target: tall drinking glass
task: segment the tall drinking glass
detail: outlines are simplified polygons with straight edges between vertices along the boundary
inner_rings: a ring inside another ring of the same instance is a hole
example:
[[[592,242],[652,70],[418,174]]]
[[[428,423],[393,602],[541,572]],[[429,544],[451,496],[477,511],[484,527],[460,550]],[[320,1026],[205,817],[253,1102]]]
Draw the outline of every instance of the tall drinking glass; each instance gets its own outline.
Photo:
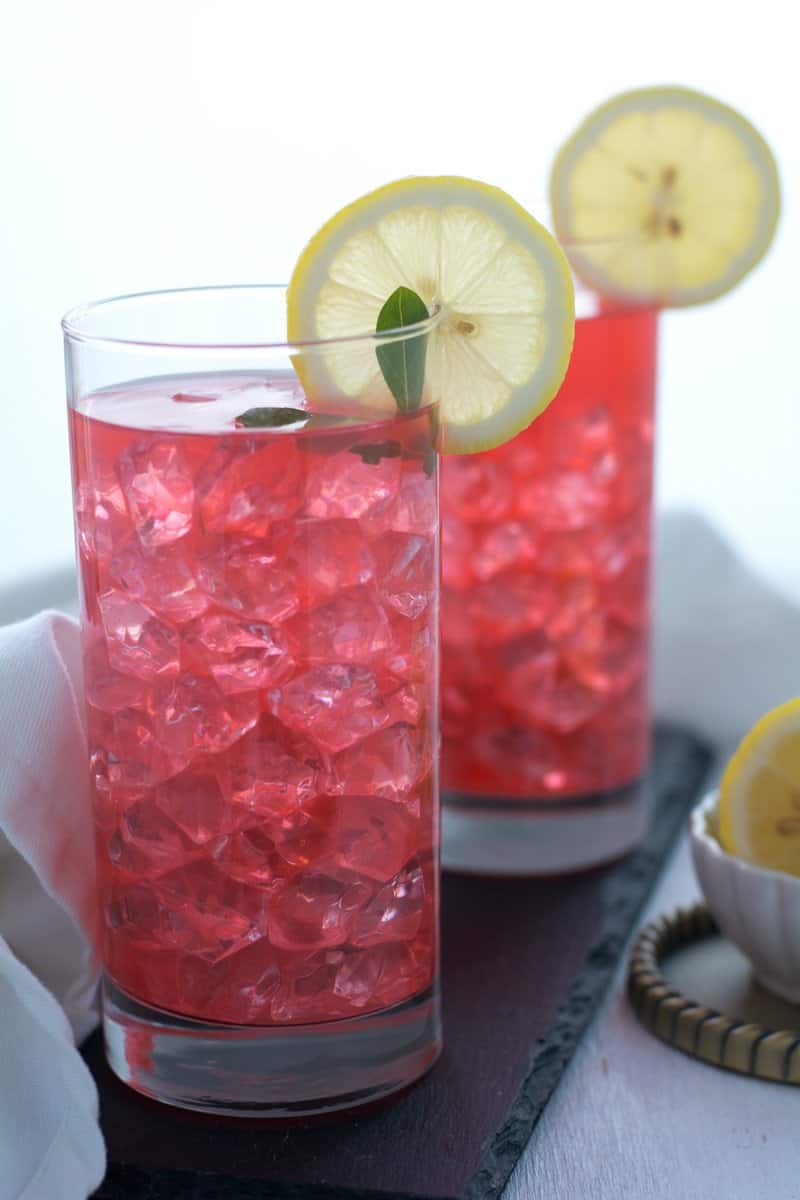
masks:
[[[431,408],[400,414],[376,380],[376,347],[425,336],[429,325],[337,342],[284,345],[283,289],[243,286],[124,297],[73,311],[64,320],[88,731],[104,970],[103,1024],[109,1063],[118,1076],[138,1090],[168,1103],[229,1114],[298,1115],[351,1107],[397,1092],[428,1069],[440,1050],[438,971],[438,544],[437,469]],[[364,377],[363,392],[353,400],[319,386],[333,355]]]
[[[574,350],[564,383],[550,408],[528,429],[507,444],[475,457],[445,459],[442,480],[443,562],[442,566],[444,866],[493,873],[553,873],[609,861],[633,846],[647,829],[649,809],[645,778],[650,748],[648,665],[654,391],[657,330],[656,310],[613,307],[579,290]]]

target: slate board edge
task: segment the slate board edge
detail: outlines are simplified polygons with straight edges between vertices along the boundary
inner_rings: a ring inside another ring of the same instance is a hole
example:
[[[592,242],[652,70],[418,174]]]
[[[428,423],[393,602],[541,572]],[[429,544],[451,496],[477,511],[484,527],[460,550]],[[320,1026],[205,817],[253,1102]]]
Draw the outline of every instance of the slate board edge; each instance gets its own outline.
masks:
[[[387,1200],[387,1192],[364,1191],[322,1184],[317,1186],[269,1183],[262,1180],[249,1181],[216,1172],[196,1172],[184,1169],[159,1169],[155,1171],[130,1164],[110,1163],[103,1184],[92,1195],[92,1200]],[[403,1193],[393,1193],[390,1200],[420,1200],[420,1196]]]
[[[548,1033],[534,1046],[530,1070],[509,1113],[484,1150],[479,1168],[467,1185],[464,1200],[497,1200],[535,1129],[547,1103],[589,1023],[593,1019],[618,968],[626,941],[658,878],[659,867],[674,842],[710,768],[714,756],[703,743],[687,734],[684,742],[671,746],[668,761],[659,764],[666,779],[676,778],[676,787],[660,792],[658,779],[653,780],[658,798],[653,825],[643,846],[609,877],[603,926],[566,1001],[562,1004]]]

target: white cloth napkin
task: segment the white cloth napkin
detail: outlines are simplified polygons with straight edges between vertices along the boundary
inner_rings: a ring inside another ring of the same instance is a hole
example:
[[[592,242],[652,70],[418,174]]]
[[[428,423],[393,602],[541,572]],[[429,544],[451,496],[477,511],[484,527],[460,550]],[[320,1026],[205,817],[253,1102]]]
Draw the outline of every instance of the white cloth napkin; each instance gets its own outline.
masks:
[[[97,969],[92,950],[97,934],[85,741],[80,697],[80,657],[76,622],[51,611],[0,630],[0,1200],[84,1200],[101,1181],[106,1157],[97,1122],[97,1093],[75,1045],[96,1025],[95,997]],[[664,516],[658,525],[654,649],[654,706],[657,715],[690,724],[717,746],[726,746],[768,708],[800,692],[800,610],[757,578],[705,520],[689,512]]]
[[[653,703],[656,716],[686,724],[709,740],[723,754],[765,711],[800,693],[800,611],[794,603],[758,576],[703,516],[691,511],[666,512],[657,523],[653,653]]]
[[[81,675],[77,625],[59,613],[45,612],[26,621],[0,629],[0,1200],[83,1200],[101,1183],[105,1168],[105,1150],[97,1122],[98,1100],[94,1083],[75,1047],[97,1024],[95,1001],[98,971],[94,951],[98,919],[94,893],[94,872],[85,739],[80,696]]]

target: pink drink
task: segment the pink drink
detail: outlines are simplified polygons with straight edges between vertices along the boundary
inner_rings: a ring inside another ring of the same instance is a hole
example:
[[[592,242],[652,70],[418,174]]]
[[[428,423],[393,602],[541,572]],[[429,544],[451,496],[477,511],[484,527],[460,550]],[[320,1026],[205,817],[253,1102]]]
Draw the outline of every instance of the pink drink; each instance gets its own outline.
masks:
[[[395,420],[313,416],[307,423],[267,429],[236,429],[236,415],[261,406],[307,407],[291,376],[233,374],[151,380],[87,396],[70,411],[89,735],[106,971],[118,988],[145,1004],[210,1021],[262,1026],[322,1022],[390,1008],[431,987],[437,964],[436,664],[437,646],[436,469],[427,414],[399,415]]]
[[[605,793],[633,783],[646,769],[649,750],[648,660],[654,376],[657,316],[651,310],[603,312],[577,321],[573,354],[564,384],[550,408],[526,432],[487,454],[445,461],[442,478],[443,565],[442,636],[443,781],[454,804],[469,796],[552,801]],[[580,822],[573,822],[571,838],[580,838]]]

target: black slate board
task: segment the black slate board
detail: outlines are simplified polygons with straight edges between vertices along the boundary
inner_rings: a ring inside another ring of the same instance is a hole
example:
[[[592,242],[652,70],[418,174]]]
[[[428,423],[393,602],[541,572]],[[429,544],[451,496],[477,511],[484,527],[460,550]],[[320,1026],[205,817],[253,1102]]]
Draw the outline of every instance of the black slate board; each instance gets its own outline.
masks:
[[[83,1049],[100,1089],[102,1125],[109,1151],[109,1171],[96,1200],[354,1200],[479,1200],[499,1196],[546,1103],[606,989],[635,920],[669,848],[699,792],[712,758],[707,748],[682,729],[664,728],[656,730],[652,776],[656,814],[646,842],[635,854],[605,871],[554,879],[492,879],[445,875],[443,891],[443,976],[445,1052],[431,1073],[392,1106],[342,1123],[278,1130],[264,1123],[227,1121],[158,1106],[120,1084],[105,1065],[99,1033]]]

